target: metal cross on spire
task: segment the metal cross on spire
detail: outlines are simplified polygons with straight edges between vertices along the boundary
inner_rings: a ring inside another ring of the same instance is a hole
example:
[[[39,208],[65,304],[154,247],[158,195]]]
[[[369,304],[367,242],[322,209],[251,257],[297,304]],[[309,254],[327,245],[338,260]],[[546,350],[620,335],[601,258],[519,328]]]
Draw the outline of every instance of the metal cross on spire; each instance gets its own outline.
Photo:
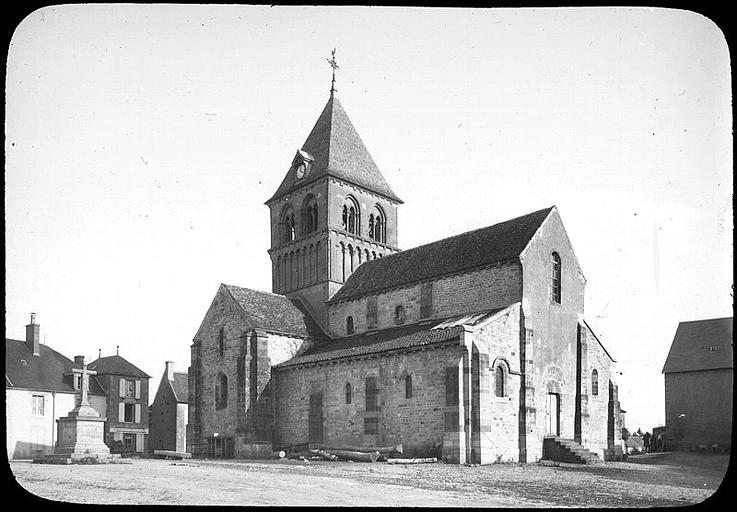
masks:
[[[331,53],[331,59],[327,59],[327,63],[328,62],[332,68],[332,80],[330,94],[332,99],[334,92],[338,91],[335,88],[335,70],[340,68],[339,67],[335,59],[335,55],[336,49],[334,48]]]

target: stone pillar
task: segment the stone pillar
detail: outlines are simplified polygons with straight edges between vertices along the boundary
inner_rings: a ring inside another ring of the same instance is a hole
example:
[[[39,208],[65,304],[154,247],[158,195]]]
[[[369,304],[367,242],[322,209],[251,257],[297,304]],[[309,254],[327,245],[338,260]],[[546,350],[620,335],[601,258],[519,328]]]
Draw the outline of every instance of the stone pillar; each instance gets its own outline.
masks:
[[[536,422],[535,387],[534,376],[534,356],[533,352],[534,340],[534,331],[525,327],[524,311],[520,308],[520,367],[521,375],[519,407],[519,461],[523,463],[538,461],[542,455],[542,437],[539,433]]]
[[[272,441],[273,435],[273,412],[272,395],[270,383],[271,379],[271,363],[268,351],[268,335],[261,331],[255,331],[251,336],[250,345],[249,406],[249,415],[252,419],[251,428],[253,441]]]

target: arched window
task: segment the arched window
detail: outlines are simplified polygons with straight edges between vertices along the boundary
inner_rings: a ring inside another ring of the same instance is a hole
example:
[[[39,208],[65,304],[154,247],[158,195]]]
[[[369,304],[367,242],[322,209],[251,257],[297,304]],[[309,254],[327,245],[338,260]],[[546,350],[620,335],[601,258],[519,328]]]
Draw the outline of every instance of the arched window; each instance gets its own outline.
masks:
[[[215,389],[215,409],[222,409],[227,407],[228,391],[228,380],[226,375],[221,372],[216,376]]]
[[[348,316],[346,319],[346,333],[350,335],[354,333],[354,322],[352,316]]]
[[[557,252],[553,252],[551,255],[551,300],[556,303],[561,303],[561,259]]]
[[[352,402],[352,387],[350,383],[346,383],[345,388],[345,403],[347,404],[351,404]]]
[[[405,310],[403,306],[402,305],[398,305],[395,309],[395,323],[399,324],[404,323],[405,319]]]
[[[343,203],[342,210],[342,229],[353,234],[360,234],[360,209],[356,200],[349,196],[346,196]]]
[[[354,269],[354,251],[353,246],[349,244],[348,247],[350,266],[350,272],[353,273]]]
[[[317,230],[317,202],[314,195],[310,194],[306,198],[303,204],[301,217],[302,221],[302,234],[305,235],[313,232]]]
[[[294,209],[289,205],[287,205],[282,212],[279,224],[281,229],[281,238],[280,242],[283,244],[289,243],[295,239],[295,230]]]
[[[412,377],[413,376],[409,375],[405,377],[405,398],[408,399],[412,398],[413,394],[412,385]]]
[[[595,368],[591,374],[591,393],[594,397],[598,395],[598,372]]]
[[[386,243],[386,216],[383,210],[379,205],[375,205],[373,210],[369,217],[369,237],[372,239],[382,243]]]
[[[503,365],[498,363],[494,370],[495,378],[495,396],[500,397],[506,396],[506,373]]]
[[[225,338],[224,327],[221,327],[218,338],[218,352],[219,356],[223,356],[225,352]]]

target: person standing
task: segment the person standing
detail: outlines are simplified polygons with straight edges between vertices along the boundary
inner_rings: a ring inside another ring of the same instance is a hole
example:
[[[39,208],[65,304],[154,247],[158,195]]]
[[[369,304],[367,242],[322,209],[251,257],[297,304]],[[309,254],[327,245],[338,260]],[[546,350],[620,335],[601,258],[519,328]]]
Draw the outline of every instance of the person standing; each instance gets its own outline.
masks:
[[[650,446],[651,434],[647,431],[643,436],[643,440],[644,452],[649,454],[650,450]]]

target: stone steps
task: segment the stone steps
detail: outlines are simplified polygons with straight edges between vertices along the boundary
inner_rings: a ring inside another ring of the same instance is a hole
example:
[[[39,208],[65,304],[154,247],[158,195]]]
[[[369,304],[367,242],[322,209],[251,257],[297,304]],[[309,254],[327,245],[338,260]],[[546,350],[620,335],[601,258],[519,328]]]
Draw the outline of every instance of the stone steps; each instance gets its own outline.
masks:
[[[573,440],[553,436],[544,438],[543,445],[543,459],[561,462],[584,464],[600,464],[602,461],[598,455],[590,451]]]

